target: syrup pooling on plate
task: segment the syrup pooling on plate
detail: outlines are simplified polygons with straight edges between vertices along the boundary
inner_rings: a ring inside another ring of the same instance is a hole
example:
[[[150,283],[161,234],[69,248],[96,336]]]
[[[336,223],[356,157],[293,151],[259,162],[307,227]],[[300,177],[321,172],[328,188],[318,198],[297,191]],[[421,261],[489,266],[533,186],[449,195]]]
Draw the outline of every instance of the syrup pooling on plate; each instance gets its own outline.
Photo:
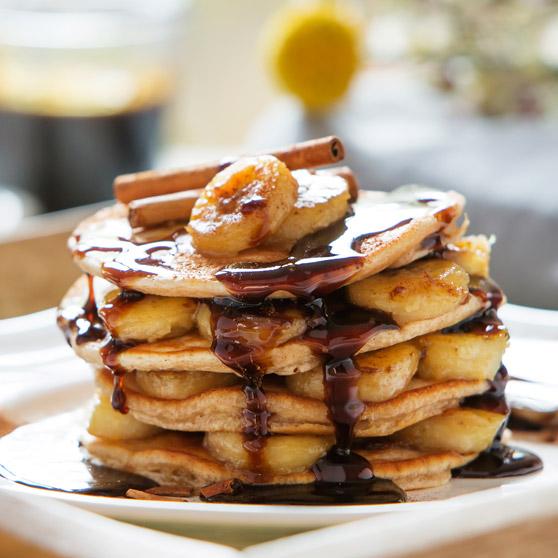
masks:
[[[155,482],[144,477],[95,464],[88,459],[80,446],[79,438],[82,434],[80,427],[81,419],[81,411],[58,415],[19,427],[9,434],[0,439],[0,476],[24,485],[56,491],[105,496],[123,496],[129,488],[145,489],[155,486]]]
[[[408,225],[416,218],[432,215],[441,223],[441,228],[450,223],[456,216],[455,208],[446,201],[433,198],[419,198],[425,193],[409,191],[403,200],[371,205],[353,206],[353,213],[349,215],[341,222],[299,241],[288,258],[271,264],[245,264],[231,265],[217,272],[216,276],[234,296],[263,298],[277,291],[285,291],[299,297],[306,297],[316,294],[323,295],[331,292],[342,286],[362,268],[365,258],[359,250],[363,242],[381,234]],[[333,236],[323,243],[315,239],[324,239],[329,235]]]

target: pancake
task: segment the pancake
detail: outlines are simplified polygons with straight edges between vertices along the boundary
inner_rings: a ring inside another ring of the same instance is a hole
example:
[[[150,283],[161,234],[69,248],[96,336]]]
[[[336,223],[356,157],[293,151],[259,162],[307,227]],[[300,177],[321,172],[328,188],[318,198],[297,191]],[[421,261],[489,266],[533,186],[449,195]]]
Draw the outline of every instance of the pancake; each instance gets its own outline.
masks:
[[[110,441],[89,436],[83,438],[82,443],[90,455],[105,465],[117,469],[142,475],[155,481],[162,485],[189,486],[200,488],[216,482],[236,478],[248,482],[254,482],[254,473],[233,469],[214,459],[202,445],[200,437],[177,432],[166,432],[151,438],[132,441]],[[475,454],[460,454],[448,451],[440,452],[423,452],[392,442],[386,442],[380,449],[359,451],[373,466],[375,475],[381,478],[391,479],[404,489],[409,490],[439,486],[449,481],[451,477],[451,469],[458,467],[474,459]],[[280,484],[306,484],[314,481],[315,477],[310,470],[297,473],[283,474],[266,474],[265,483]]]
[[[122,351],[115,357],[118,365],[126,370],[203,371],[222,373],[230,373],[234,371],[221,362],[211,349],[211,341],[194,332],[177,338],[148,343],[142,343]],[[383,348],[454,325],[475,314],[488,304],[481,296],[471,295],[466,302],[443,315],[431,319],[408,323],[396,329],[377,330],[357,353],[362,353]],[[313,352],[307,343],[296,339],[267,351],[263,361],[265,372],[286,375],[308,371],[321,363],[321,357]],[[93,365],[102,365],[100,351],[103,341],[93,341],[76,344],[76,331],[69,331],[69,340],[77,355]],[[79,278],[61,302],[61,311],[74,306],[81,306],[87,295],[85,278]]]
[[[119,204],[102,210],[80,224],[70,238],[69,245],[76,263],[84,272],[108,279],[119,286],[149,294],[203,298],[226,296],[232,294],[215,276],[218,271],[237,263],[275,263],[289,255],[285,252],[260,247],[244,251],[233,258],[204,256],[195,250],[186,231],[181,231],[172,239],[146,246],[134,244],[134,233],[127,219],[127,206]],[[349,284],[411,259],[408,253],[425,250],[420,244],[432,234],[442,234],[445,227],[453,228],[463,209],[464,201],[462,196],[454,192],[443,193],[424,188],[406,188],[390,192],[362,192],[353,209],[364,216],[379,219],[392,212],[396,218],[384,231],[364,238],[355,249],[364,257],[344,283]],[[417,203],[420,199],[436,201],[433,207],[430,203]],[[285,291],[275,293],[275,296],[286,296]]]
[[[127,406],[132,416],[142,422],[166,429],[194,432],[242,432],[244,427],[243,414],[246,405],[244,393],[239,386],[212,389],[181,400],[159,399],[142,394],[130,378],[125,385]],[[357,436],[386,436],[415,423],[457,406],[462,399],[468,396],[484,393],[489,388],[489,381],[453,380],[442,382],[430,383],[421,381],[389,400],[375,403],[365,403],[364,411],[356,425],[355,432]],[[270,413],[268,426],[271,433],[294,434],[300,433],[325,435],[333,433],[334,429],[328,417],[327,405],[321,401],[291,394],[285,388],[266,389],[267,408]],[[110,397],[113,387],[113,379],[107,371],[97,370],[96,384],[106,396]]]

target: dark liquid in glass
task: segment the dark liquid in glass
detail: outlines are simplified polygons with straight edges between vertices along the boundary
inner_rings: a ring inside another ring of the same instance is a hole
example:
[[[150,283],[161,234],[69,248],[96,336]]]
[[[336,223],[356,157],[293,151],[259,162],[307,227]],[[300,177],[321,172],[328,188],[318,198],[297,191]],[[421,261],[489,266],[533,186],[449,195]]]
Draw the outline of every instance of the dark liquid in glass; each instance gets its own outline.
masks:
[[[158,102],[143,107],[126,109],[112,114],[84,116],[48,115],[8,110],[0,106],[0,183],[29,192],[41,202],[46,212],[100,201],[112,198],[112,183],[115,175],[151,168],[159,137],[159,122],[164,103]]]

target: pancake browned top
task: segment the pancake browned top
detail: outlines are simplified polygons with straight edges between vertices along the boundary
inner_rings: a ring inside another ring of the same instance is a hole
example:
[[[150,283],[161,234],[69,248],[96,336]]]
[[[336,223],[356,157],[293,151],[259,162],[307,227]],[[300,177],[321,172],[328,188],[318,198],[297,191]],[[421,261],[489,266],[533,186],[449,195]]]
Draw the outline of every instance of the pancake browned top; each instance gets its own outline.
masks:
[[[243,252],[233,258],[211,257],[198,253],[192,245],[190,237],[182,226],[173,228],[151,230],[147,233],[134,232],[128,223],[126,206],[118,204],[100,211],[80,224],[70,238],[69,245],[78,266],[85,272],[104,277],[121,287],[149,294],[206,298],[231,295],[230,290],[216,277],[216,273],[232,265],[246,263],[254,264],[278,262],[288,256],[287,252],[259,247]],[[353,209],[370,230],[359,229],[362,238],[352,246],[353,254],[363,255],[342,284],[349,284],[379,272],[389,267],[412,260],[414,253],[422,254],[421,242],[430,235],[455,230],[455,222],[463,212],[464,198],[455,192],[441,192],[429,189],[408,187],[391,192],[362,192]],[[285,291],[278,291],[273,296],[286,296]]]

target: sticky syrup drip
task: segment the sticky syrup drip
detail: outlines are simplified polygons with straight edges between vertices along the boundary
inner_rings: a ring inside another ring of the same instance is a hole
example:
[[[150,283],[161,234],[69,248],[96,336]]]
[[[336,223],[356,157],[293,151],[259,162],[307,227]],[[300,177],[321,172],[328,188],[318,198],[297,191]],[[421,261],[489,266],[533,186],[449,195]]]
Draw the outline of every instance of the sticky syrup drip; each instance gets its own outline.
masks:
[[[72,334],[75,334],[75,343],[79,345],[89,342],[101,340],[105,337],[106,333],[104,326],[98,315],[93,283],[94,277],[88,274],[87,279],[88,290],[86,302],[83,306],[75,305],[59,310],[57,317],[57,324],[64,334],[69,345]]]
[[[372,495],[382,492],[382,502],[398,502],[406,500],[403,491],[392,482],[376,478],[371,465],[363,456],[353,451],[354,429],[366,407],[358,396],[358,380],[361,374],[352,358],[375,333],[388,329],[397,329],[397,325],[386,313],[365,311],[343,301],[341,292],[328,297],[317,299],[307,304],[313,315],[311,321],[312,327],[307,331],[305,338],[317,352],[325,357],[323,376],[326,403],[329,417],[335,428],[335,444],[324,457],[320,458],[313,467],[316,480],[315,492],[343,501],[365,500]]]
[[[258,318],[268,317],[276,311],[270,302],[256,305],[229,298],[217,298],[208,302],[211,312],[213,339],[212,351],[227,366],[234,370],[243,380],[242,388],[245,398],[245,407],[243,411],[243,445],[248,453],[250,461],[250,469],[261,481],[264,477],[262,455],[269,432],[268,421],[270,414],[267,408],[267,400],[262,385],[265,368],[264,358],[266,349],[274,336],[264,336],[253,329],[258,323]]]
[[[124,390],[124,382],[125,370],[118,363],[118,357],[121,352],[132,347],[135,343],[125,343],[113,338],[107,329],[105,320],[121,311],[125,305],[132,303],[142,298],[143,294],[135,291],[123,290],[109,303],[99,310],[95,302],[94,277],[88,274],[87,279],[88,289],[86,303],[82,306],[73,306],[60,310],[57,317],[57,323],[64,334],[68,344],[73,334],[75,338],[75,343],[79,345],[88,342],[101,341],[100,354],[104,367],[113,375],[114,383],[111,401],[113,408],[123,413],[127,413],[126,398]]]

